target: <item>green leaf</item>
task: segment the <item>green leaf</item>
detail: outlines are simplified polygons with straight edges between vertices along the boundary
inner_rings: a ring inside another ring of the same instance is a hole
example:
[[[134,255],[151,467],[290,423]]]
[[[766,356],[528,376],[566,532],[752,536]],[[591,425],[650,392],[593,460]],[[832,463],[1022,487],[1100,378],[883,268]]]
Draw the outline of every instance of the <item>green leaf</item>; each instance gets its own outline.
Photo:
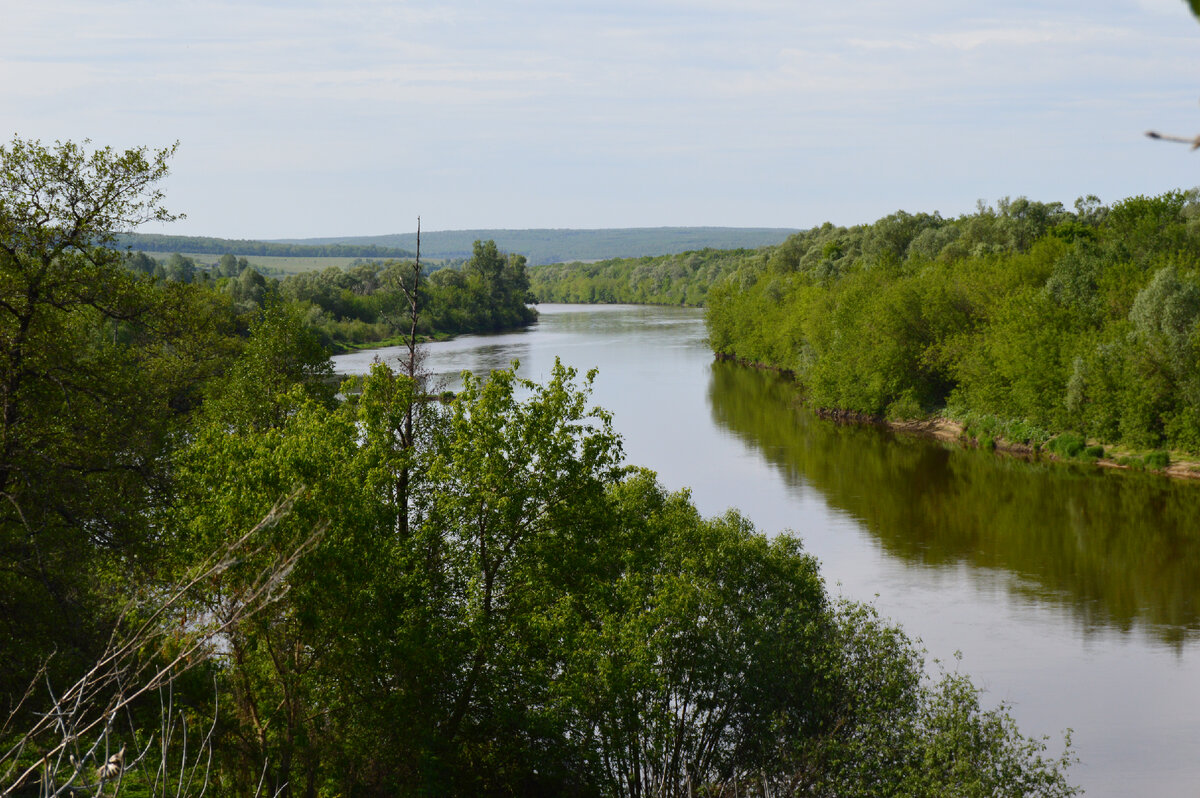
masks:
[[[1188,3],[1194,15],[1198,18],[1200,18],[1200,0],[1187,0]]]

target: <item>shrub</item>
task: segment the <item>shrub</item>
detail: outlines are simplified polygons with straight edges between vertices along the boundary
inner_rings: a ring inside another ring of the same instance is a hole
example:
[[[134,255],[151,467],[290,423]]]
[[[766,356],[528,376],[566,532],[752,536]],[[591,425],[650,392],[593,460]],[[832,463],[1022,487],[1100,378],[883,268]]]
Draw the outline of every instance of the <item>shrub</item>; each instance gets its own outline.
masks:
[[[1146,454],[1143,459],[1146,468],[1157,470],[1163,470],[1167,468],[1170,462],[1170,457],[1167,451],[1160,450]]]
[[[1052,452],[1064,458],[1073,459],[1079,456],[1084,450],[1086,446],[1086,441],[1083,436],[1075,433],[1063,433],[1051,440],[1047,447]]]

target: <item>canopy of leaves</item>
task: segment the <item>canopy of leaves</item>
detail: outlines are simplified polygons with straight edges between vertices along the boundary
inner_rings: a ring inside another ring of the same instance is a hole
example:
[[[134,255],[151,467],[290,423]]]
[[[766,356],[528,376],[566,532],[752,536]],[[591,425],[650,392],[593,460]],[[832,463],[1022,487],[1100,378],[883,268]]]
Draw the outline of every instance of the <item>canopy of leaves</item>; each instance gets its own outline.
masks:
[[[982,709],[976,690],[959,675],[926,684],[922,656],[908,639],[865,607],[830,602],[814,561],[790,535],[767,539],[735,512],[704,520],[685,493],[667,494],[650,473],[625,466],[607,413],[588,404],[589,380],[559,365],[542,386],[500,370],[485,381],[470,377],[451,405],[422,403],[421,434],[406,448],[397,433],[408,405],[420,397],[413,382],[381,366],[342,392],[355,399],[331,406],[296,391],[273,400],[286,412],[263,414],[266,426],[213,422],[184,454],[178,549],[201,553],[269,508],[271,496],[303,484],[292,515],[274,529],[281,550],[318,523],[327,531],[314,553],[299,565],[287,600],[231,634],[221,686],[237,717],[223,746],[232,782],[246,792],[265,761],[270,785],[309,784],[316,793],[669,795],[742,793],[763,788],[795,795],[1069,795],[1068,756],[1044,758],[1045,743],[1022,737],[1002,709]],[[206,611],[214,612],[262,567],[249,562],[223,576]],[[402,501],[395,485],[402,469],[411,476]]]
[[[1074,211],[1018,198],[955,220],[898,213],[865,227],[846,229],[827,225],[795,236],[762,258],[749,261],[708,290],[707,315],[711,344],[719,355],[766,364],[792,372],[815,407],[878,416],[913,418],[933,412],[997,418],[1010,428],[1045,430],[1042,436],[1072,430],[1107,443],[1200,451],[1200,271],[1200,209],[1194,193],[1172,192],[1156,197],[1134,197],[1105,208],[1094,198],[1080,199]]]
[[[113,602],[125,593],[124,577],[152,560],[155,509],[168,499],[168,455],[200,400],[203,384],[223,367],[225,357],[238,346],[231,314],[219,298],[198,293],[179,283],[157,284],[126,269],[123,256],[107,246],[116,232],[149,220],[170,221],[156,185],[165,176],[172,149],[117,151],[68,143],[44,144],[16,139],[0,148],[0,497],[0,648],[0,688],[8,697],[22,690],[53,649],[60,651],[53,667],[68,668],[88,658],[113,622]]]

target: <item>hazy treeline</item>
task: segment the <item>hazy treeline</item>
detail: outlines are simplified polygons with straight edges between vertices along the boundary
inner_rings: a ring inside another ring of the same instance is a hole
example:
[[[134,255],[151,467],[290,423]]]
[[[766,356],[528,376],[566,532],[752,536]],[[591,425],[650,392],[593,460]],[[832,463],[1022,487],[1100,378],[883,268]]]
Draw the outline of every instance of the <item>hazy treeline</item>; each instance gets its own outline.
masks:
[[[919,417],[936,410],[995,429],[1010,439],[1040,443],[1053,433],[1070,430],[1110,443],[1200,451],[1200,208],[1193,193],[1173,192],[1156,197],[1134,197],[1106,207],[1090,196],[1068,210],[1060,204],[1014,199],[957,219],[899,212],[868,225],[844,229],[828,224],[800,234],[749,261],[709,291],[707,316],[711,343],[716,353],[792,371],[814,406],[896,418]]]
[[[757,250],[728,250],[706,249],[679,254],[636,258],[617,258],[591,263],[569,263],[535,267],[530,270],[531,293],[539,302],[654,304],[700,306],[704,304],[709,288],[726,275],[740,268],[748,260],[757,256]]]
[[[125,233],[115,237],[113,245],[120,249],[159,252],[184,252],[198,254],[246,256],[317,257],[402,258],[413,258],[413,251],[396,247],[371,244],[309,244],[268,242],[252,240],[154,234]]]
[[[330,352],[340,351],[348,347],[386,341],[407,333],[412,329],[406,288],[413,280],[413,264],[394,260],[362,262],[348,268],[332,266],[321,271],[295,274],[276,279],[266,275],[244,258],[225,253],[212,269],[196,264],[194,259],[175,253],[161,263],[142,252],[126,254],[125,263],[133,271],[160,279],[201,285],[229,296],[243,313],[260,308],[273,297],[296,305],[300,316]],[[501,331],[530,324],[537,313],[528,307],[529,285],[523,256],[501,253],[493,242],[476,242],[471,257],[458,268],[424,269],[418,285],[418,334],[425,337]]]
[[[575,229],[532,229],[518,230],[492,229],[421,232],[422,257],[445,259],[469,257],[474,240],[495,240],[502,249],[525,254],[532,266],[556,263],[613,258],[633,258],[678,253],[708,248],[721,249],[754,248],[780,243],[795,230],[778,228],[676,227],[649,228]],[[297,240],[301,244],[369,244],[415,249],[415,233],[345,238],[321,238]]]

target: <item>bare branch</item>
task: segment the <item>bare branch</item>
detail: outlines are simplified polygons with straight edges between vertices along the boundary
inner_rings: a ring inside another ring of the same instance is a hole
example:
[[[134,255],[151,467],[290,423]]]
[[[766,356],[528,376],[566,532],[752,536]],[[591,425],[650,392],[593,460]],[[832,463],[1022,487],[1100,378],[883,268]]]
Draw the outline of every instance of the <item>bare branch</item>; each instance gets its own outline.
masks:
[[[1163,134],[1152,130],[1146,132],[1146,136],[1152,139],[1189,144],[1192,150],[1200,149],[1200,135],[1193,137],[1188,137]]]
[[[0,783],[0,798],[6,798],[32,781],[40,771],[44,795],[60,794],[68,788],[78,791],[101,790],[106,781],[113,781],[144,757],[150,745],[131,763],[124,760],[125,747],[109,756],[108,744],[116,719],[123,714],[130,718],[130,732],[136,736],[129,707],[148,692],[166,690],[160,742],[164,760],[159,769],[165,777],[166,758],[176,727],[171,688],[176,678],[210,657],[234,628],[287,593],[287,579],[303,555],[319,541],[324,528],[315,529],[306,539],[294,543],[287,554],[269,559],[269,564],[228,600],[220,617],[210,617],[205,623],[193,619],[184,632],[166,632],[165,616],[181,608],[230,567],[265,554],[269,543],[257,539],[288,513],[303,486],[277,504],[255,527],[212,554],[160,598],[149,614],[127,637],[121,630],[136,606],[127,604],[103,654],[81,678],[58,695],[47,678],[45,691],[50,707],[0,758],[5,780]],[[199,759],[187,777],[187,722],[181,715],[180,729],[184,748],[176,791],[181,794],[191,785]],[[95,786],[82,780],[89,762],[101,762]],[[215,722],[206,735],[204,746],[210,748],[203,781],[207,789]],[[41,751],[35,762],[27,758],[30,751]],[[22,703],[34,692],[32,685]],[[104,758],[97,757],[103,744]]]

